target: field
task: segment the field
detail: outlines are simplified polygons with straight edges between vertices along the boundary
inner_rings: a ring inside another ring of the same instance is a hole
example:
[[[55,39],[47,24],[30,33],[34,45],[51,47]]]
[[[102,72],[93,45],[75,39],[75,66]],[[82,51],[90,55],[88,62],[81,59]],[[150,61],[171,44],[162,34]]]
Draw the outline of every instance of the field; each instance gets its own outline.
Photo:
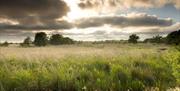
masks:
[[[176,89],[177,91],[180,86],[180,52],[175,47],[159,44],[96,44],[76,44],[74,45],[51,46],[43,47],[28,47],[26,48],[10,46],[12,47],[0,47],[0,91],[163,91]]]

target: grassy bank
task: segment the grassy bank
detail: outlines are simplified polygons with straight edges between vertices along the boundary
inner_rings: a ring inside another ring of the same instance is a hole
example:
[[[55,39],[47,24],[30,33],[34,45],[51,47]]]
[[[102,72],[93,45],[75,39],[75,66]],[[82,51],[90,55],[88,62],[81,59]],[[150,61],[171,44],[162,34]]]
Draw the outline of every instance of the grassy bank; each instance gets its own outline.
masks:
[[[50,47],[42,48],[1,48],[0,65],[0,91],[128,91],[126,90],[135,91],[143,91],[145,90],[150,91],[150,89],[163,91],[172,88],[180,86],[180,66],[179,62],[180,58],[180,52],[173,48],[163,45],[121,45],[86,45],[78,46],[74,45],[72,46]]]

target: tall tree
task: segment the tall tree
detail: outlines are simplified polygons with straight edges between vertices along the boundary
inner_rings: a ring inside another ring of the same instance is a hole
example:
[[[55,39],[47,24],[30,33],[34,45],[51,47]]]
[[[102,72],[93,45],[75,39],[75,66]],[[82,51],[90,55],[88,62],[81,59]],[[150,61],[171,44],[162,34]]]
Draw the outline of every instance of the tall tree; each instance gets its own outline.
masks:
[[[67,37],[63,37],[63,36],[59,34],[55,34],[51,36],[50,39],[50,44],[54,45],[67,44],[73,44],[74,42],[71,38]]]
[[[129,36],[128,42],[131,43],[137,43],[137,42],[139,38],[140,37],[135,34],[133,34]]]
[[[55,34],[51,36],[50,39],[50,44],[55,45],[63,44],[63,36],[59,34]]]
[[[46,46],[48,42],[47,34],[44,32],[38,32],[40,33],[36,33],[34,43],[36,46]]]

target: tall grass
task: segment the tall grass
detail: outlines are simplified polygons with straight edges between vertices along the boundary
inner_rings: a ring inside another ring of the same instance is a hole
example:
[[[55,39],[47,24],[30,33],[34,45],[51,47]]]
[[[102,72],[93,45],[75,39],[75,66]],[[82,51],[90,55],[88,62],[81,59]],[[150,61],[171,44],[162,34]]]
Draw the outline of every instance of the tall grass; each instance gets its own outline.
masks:
[[[0,57],[0,91],[129,91],[148,91],[153,90],[160,91],[164,91],[168,89],[180,86],[179,62],[180,56],[180,52],[174,49],[168,48],[168,51],[159,51],[159,46],[152,47],[142,47],[138,48],[137,46],[127,45],[122,50],[121,45],[107,46],[105,44],[104,48],[92,47],[84,48],[86,47],[67,47],[62,49],[49,47],[55,51],[59,50],[57,53],[61,50],[68,51],[70,52],[62,57],[51,58],[55,56],[55,55],[47,57],[43,55],[38,59],[39,55],[31,59],[31,55],[27,56],[23,56],[24,51],[19,51],[16,55],[10,56],[12,55],[2,54],[6,56]],[[31,49],[20,49],[16,48],[14,50],[30,50]],[[80,50],[73,53],[74,52],[69,49]],[[22,57],[16,57],[22,52]],[[1,52],[2,52],[9,49],[2,49]],[[48,48],[41,49],[42,50],[48,50]]]

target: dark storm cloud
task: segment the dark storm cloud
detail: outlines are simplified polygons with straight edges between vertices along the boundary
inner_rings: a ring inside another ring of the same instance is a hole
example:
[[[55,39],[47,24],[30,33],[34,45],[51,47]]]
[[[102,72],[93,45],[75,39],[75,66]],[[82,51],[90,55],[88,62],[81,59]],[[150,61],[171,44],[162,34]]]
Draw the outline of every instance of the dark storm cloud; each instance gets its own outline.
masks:
[[[2,30],[5,32],[0,32],[0,36],[17,36],[15,37],[20,36],[33,36],[34,34],[34,33],[30,31],[26,31],[12,30]]]
[[[19,24],[15,25],[4,23],[0,23],[0,32],[2,32],[2,30],[53,30],[66,29],[70,29],[74,26],[72,24],[66,21],[61,21],[54,23],[50,24],[46,24],[38,25],[39,24],[33,25],[27,25]]]
[[[169,26],[173,24],[173,21],[170,19],[161,19],[155,16],[153,16],[145,14],[133,14],[129,16],[111,16],[95,17],[81,19],[77,21],[75,22],[77,22],[76,26],[80,28],[98,27],[102,26],[106,24],[109,25],[113,27],[154,27],[152,26],[157,27]]]
[[[66,15],[69,10],[69,8],[64,1],[60,0],[0,0],[0,18],[5,18],[15,20],[19,22],[24,24],[39,23],[51,23],[55,21],[55,19],[59,18]]]
[[[54,21],[53,23],[35,24],[16,24],[4,23],[0,23],[0,31],[3,30],[10,30],[8,29],[15,30],[55,30],[66,29],[79,28],[79,29],[95,27],[100,27],[104,25],[108,25],[112,27],[124,28],[125,27],[162,27],[171,26],[173,23],[174,22],[170,19],[162,19],[155,16],[149,15],[142,13],[138,14],[131,14],[124,16],[99,16],[87,18],[83,18],[75,21],[76,22],[68,22],[64,20],[58,21]]]

